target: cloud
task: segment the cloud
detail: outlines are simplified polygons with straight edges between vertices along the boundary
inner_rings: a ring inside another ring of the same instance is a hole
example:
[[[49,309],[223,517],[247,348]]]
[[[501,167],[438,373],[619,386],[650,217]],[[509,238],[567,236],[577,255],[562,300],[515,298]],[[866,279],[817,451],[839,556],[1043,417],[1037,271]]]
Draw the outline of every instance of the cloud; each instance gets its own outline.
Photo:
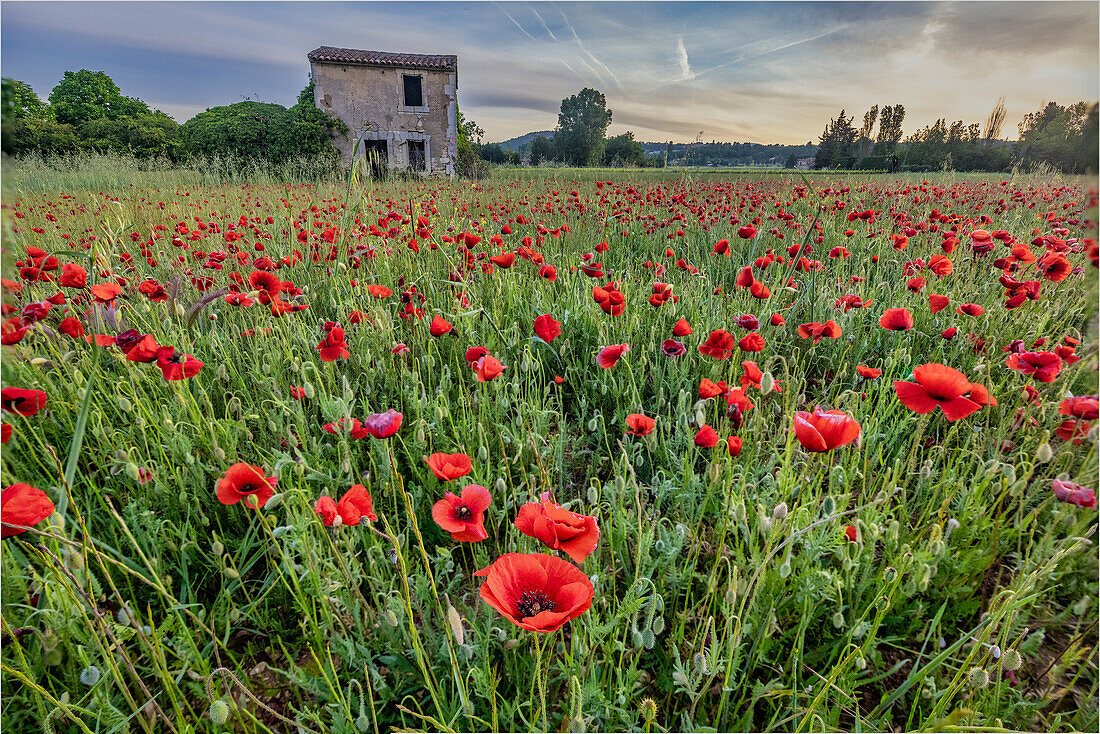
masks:
[[[683,33],[677,39],[677,48],[679,65],[681,70],[681,74],[678,81],[689,81],[695,79],[695,75],[690,65],[687,51],[684,42]]]

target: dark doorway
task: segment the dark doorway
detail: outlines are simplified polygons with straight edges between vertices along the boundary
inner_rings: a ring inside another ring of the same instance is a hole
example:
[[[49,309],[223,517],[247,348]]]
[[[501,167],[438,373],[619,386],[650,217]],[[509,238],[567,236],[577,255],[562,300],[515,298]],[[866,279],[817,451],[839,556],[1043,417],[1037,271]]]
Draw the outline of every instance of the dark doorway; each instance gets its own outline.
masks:
[[[410,170],[414,172],[422,172],[426,169],[425,146],[425,141],[408,141],[408,150]]]
[[[423,102],[422,77],[418,76],[403,75],[403,81],[405,106],[410,107],[423,107]]]
[[[362,140],[364,156],[367,163],[367,169],[373,177],[381,177],[385,175],[387,171],[388,157],[388,149],[386,140]]]

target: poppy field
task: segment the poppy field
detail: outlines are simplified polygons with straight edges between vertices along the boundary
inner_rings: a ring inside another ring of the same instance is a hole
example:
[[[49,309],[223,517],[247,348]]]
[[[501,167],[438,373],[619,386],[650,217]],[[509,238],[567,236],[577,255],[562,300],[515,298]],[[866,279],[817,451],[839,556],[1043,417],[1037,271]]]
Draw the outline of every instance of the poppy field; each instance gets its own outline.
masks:
[[[312,184],[142,182],[131,187],[7,190],[3,199],[2,728],[11,732],[762,731],[1095,731],[1097,726],[1097,196],[1095,180],[1044,176],[655,174],[566,170],[499,174],[479,182],[438,180]]]

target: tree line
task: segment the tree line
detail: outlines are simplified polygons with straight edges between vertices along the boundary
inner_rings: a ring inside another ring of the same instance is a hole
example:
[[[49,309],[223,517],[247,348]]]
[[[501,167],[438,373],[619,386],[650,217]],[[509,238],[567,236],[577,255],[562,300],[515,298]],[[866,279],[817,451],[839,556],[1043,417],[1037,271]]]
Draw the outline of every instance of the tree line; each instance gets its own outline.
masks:
[[[1098,156],[1098,104],[1083,102],[1064,107],[1055,102],[1045,103],[1037,112],[1026,115],[1018,126],[1019,140],[1015,142],[999,139],[1006,121],[1005,104],[1001,97],[983,123],[947,122],[945,117],[903,138],[902,127],[906,109],[900,104],[879,108],[876,104],[864,114],[860,129],[854,126],[854,116],[846,116],[845,109],[827,123],[821,136],[814,162],[815,169],[913,171],[951,170],[1003,172],[1018,166],[1029,168],[1044,165],[1066,173],[1096,172]]]
[[[177,162],[193,156],[216,156],[276,163],[303,157],[337,159],[339,152],[332,143],[333,135],[347,132],[346,125],[315,107],[312,81],[301,91],[296,104],[288,109],[279,104],[247,101],[209,109],[180,124],[160,110],[152,109],[140,99],[124,96],[107,73],[83,69],[77,72],[67,71],[44,103],[27,83],[8,78],[0,79],[0,148],[9,156],[35,152],[46,155],[62,155],[84,151],[125,153],[140,158],[163,158]]]

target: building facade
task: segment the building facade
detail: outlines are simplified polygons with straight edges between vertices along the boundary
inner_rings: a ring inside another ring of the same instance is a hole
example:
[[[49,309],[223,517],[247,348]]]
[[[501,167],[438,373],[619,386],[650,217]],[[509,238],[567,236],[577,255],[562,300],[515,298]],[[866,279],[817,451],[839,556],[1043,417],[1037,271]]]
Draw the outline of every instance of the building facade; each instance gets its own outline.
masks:
[[[368,157],[374,166],[423,174],[454,175],[457,156],[457,56],[391,53],[321,46],[308,54],[317,107],[344,122],[350,128],[345,140],[338,135],[334,142],[341,152],[345,161],[350,162],[357,143],[359,157]]]

